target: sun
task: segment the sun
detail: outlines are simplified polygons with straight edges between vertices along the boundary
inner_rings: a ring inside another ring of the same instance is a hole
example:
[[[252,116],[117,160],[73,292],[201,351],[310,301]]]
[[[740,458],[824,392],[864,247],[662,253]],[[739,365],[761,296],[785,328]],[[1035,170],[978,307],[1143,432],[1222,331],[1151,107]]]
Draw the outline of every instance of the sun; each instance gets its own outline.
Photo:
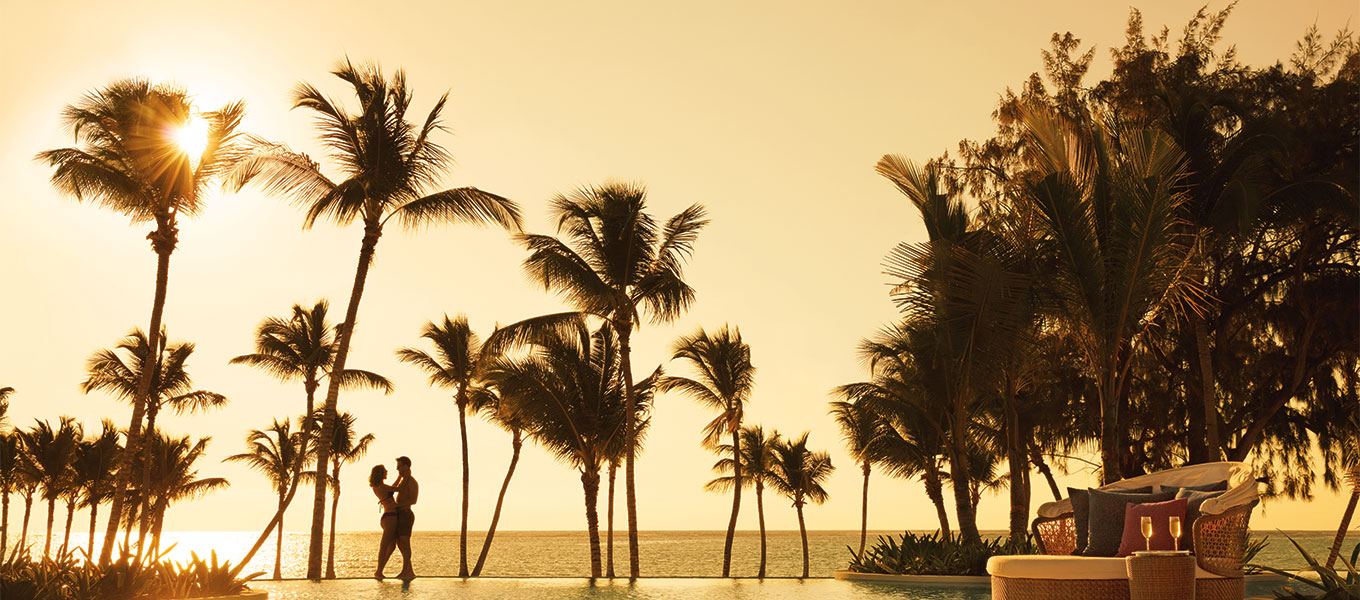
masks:
[[[206,120],[198,117],[192,117],[176,131],[175,137],[176,143],[191,159],[196,161],[203,153],[208,143],[209,124]]]

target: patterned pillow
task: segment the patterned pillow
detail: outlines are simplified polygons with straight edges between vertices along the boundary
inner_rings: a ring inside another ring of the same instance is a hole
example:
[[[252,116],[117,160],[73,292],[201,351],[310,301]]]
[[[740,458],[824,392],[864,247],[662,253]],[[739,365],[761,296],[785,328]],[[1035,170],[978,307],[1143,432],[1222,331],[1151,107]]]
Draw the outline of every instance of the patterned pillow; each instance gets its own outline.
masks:
[[[1181,518],[1183,531],[1184,527],[1187,501],[1183,499],[1174,499],[1162,502],[1137,504],[1128,503],[1126,507],[1122,539],[1115,557],[1126,557],[1139,550],[1175,550],[1175,543],[1171,536],[1169,521],[1171,517]],[[1152,535],[1150,539],[1144,539],[1141,530],[1141,521],[1142,517],[1150,517],[1152,525]]]
[[[1069,488],[1067,488],[1073,510],[1074,526],[1076,537],[1076,546],[1075,555],[1081,555],[1087,546],[1088,540],[1089,516],[1089,500],[1088,489]],[[1145,494],[1153,492],[1151,486],[1129,489],[1120,492],[1134,494]]]
[[[1181,545],[1182,549],[1193,551],[1193,524],[1200,514],[1200,507],[1205,500],[1222,495],[1226,491],[1194,491],[1187,489],[1183,489],[1177,493],[1176,498],[1187,500],[1186,517],[1184,524],[1184,535]]]
[[[1125,508],[1130,503],[1136,504],[1167,501],[1174,498],[1175,493],[1167,492],[1148,494],[1114,493],[1090,488],[1089,493],[1087,546],[1081,555],[1091,557],[1114,557],[1118,550],[1123,537]]]

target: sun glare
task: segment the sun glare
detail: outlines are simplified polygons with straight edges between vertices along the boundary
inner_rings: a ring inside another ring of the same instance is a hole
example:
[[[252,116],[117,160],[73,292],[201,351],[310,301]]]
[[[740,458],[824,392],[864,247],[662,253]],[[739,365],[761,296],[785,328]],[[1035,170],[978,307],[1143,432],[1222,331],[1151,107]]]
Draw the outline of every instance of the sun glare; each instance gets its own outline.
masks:
[[[176,132],[176,143],[191,159],[196,161],[202,154],[208,142],[208,122],[202,118],[192,117]]]

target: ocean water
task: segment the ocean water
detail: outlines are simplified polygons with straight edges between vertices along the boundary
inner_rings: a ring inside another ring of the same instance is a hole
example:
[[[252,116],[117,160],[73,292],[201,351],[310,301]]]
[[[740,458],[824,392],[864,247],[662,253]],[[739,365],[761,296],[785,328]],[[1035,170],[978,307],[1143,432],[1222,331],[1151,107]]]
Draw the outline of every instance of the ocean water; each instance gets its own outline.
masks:
[[[497,533],[482,576],[505,578],[586,577],[590,569],[588,539],[584,531],[501,531]],[[642,531],[639,535],[642,575],[646,577],[688,578],[720,576],[725,531]],[[187,560],[193,552],[205,558],[215,550],[220,560],[240,561],[259,532],[167,532],[162,544],[171,560]],[[457,531],[416,531],[412,538],[415,571],[422,576],[457,576],[459,555]],[[1297,569],[1305,564],[1285,536],[1290,535],[1316,556],[1324,558],[1334,532],[1304,531],[1282,532],[1257,532],[1254,537],[1270,536],[1270,543],[1256,559],[1258,564]],[[369,577],[373,574],[380,535],[376,532],[341,532],[336,535],[335,568],[337,577]],[[847,565],[850,553],[846,546],[858,547],[858,531],[809,531],[810,577],[827,577]],[[801,536],[795,531],[768,531],[767,577],[796,577],[802,574]],[[738,531],[734,540],[732,576],[755,577],[759,558],[759,534],[755,531]],[[285,532],[282,571],[283,578],[302,578],[305,574],[307,534],[300,532]],[[272,576],[276,540],[272,535],[244,572],[263,572],[265,578]],[[615,573],[627,576],[628,566],[626,531],[615,532]],[[481,549],[482,534],[469,534],[468,565],[471,570]],[[400,557],[395,552],[386,572],[391,576],[400,571]],[[40,554],[43,540],[41,535],[28,537],[28,544]],[[73,546],[83,548],[86,536],[72,533]],[[1346,554],[1360,539],[1354,532],[1345,543]],[[900,532],[869,532],[870,545],[878,535],[895,535]]]

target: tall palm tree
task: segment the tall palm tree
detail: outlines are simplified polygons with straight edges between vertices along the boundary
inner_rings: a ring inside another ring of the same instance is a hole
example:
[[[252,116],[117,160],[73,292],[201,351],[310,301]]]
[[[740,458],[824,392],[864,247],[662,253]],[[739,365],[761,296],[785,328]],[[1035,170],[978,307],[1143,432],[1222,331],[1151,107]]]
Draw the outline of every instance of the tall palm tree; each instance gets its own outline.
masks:
[[[305,435],[301,432],[293,431],[288,418],[281,421],[275,419],[270,427],[264,430],[252,430],[246,435],[247,451],[226,457],[223,462],[241,462],[266,476],[278,497],[278,511],[282,514],[290,488],[295,489],[297,481],[303,477],[303,468],[310,457],[301,454],[306,450],[304,445]],[[281,563],[283,530],[281,515],[279,518],[273,579],[281,579]]]
[[[645,211],[645,188],[639,184],[608,182],[598,187],[585,187],[568,194],[555,196],[551,202],[551,215],[557,222],[557,231],[566,236],[566,242],[547,235],[525,235],[520,238],[532,254],[524,262],[525,273],[551,291],[559,293],[578,309],[610,321],[619,338],[627,413],[635,414],[637,401],[631,369],[631,336],[634,326],[640,326],[642,313],[647,311],[653,323],[668,323],[683,313],[694,300],[694,291],[683,279],[683,265],[692,253],[699,231],[707,224],[704,207],[696,203],[661,224]],[[625,491],[629,529],[630,577],[639,577],[635,483],[636,423],[625,420]]]
[[[767,438],[761,425],[749,425],[741,428],[739,434],[742,440],[740,453],[734,453],[732,457],[725,456],[733,448],[726,444],[719,446],[719,453],[725,455],[716,462],[712,469],[722,475],[708,482],[704,488],[709,491],[725,491],[734,487],[740,482],[742,486],[755,488],[760,536],[760,560],[757,577],[764,578],[766,573],[767,545],[765,521],[763,507],[763,492],[771,476],[773,465],[773,447],[780,438],[776,430]],[[735,476],[738,461],[743,474],[739,479]]]
[[[309,228],[319,219],[328,219],[343,227],[359,219],[364,226],[356,273],[332,368],[344,372],[364,286],[377,244],[386,223],[394,217],[409,230],[437,223],[466,223],[501,226],[518,232],[521,220],[518,206],[510,200],[468,186],[427,193],[443,176],[452,159],[446,150],[432,139],[432,135],[442,129],[441,116],[448,94],[443,94],[420,126],[406,119],[412,96],[403,70],[398,70],[389,82],[378,65],[356,66],[346,59],[332,73],[352,87],[359,101],[359,113],[353,114],[308,83],[300,83],[294,90],[294,107],[314,111],[319,138],[345,178],[336,183],[324,175],[318,163],[281,145],[259,145],[256,152],[232,176],[237,189],[253,181],[269,192],[286,195],[307,210],[303,228]],[[318,480],[315,488],[307,577],[320,578],[326,484]],[[341,381],[332,378],[328,387],[320,439],[331,438]],[[317,451],[321,465],[329,462],[329,449],[323,444]]]
[[[169,344],[164,327],[157,337],[160,345],[154,349],[148,336],[135,327],[117,346],[96,351],[88,360],[87,369],[88,376],[80,386],[84,393],[99,390],[109,393],[120,399],[129,400],[136,398],[144,373],[150,371],[150,382],[144,400],[147,433],[156,431],[156,420],[162,408],[168,408],[178,414],[191,413],[221,408],[227,404],[227,397],[214,392],[194,389],[186,364],[196,347],[192,342]],[[138,510],[140,517],[138,544],[139,557],[151,524],[150,497],[143,494]],[[149,484],[152,466],[149,461],[141,460],[140,486],[145,489]],[[151,368],[147,369],[148,358],[155,355]]]
[[[157,257],[156,283],[148,328],[150,347],[162,347],[160,336],[166,297],[170,258],[178,241],[178,218],[196,216],[202,209],[207,190],[239,159],[244,134],[237,132],[245,111],[243,101],[232,102],[217,110],[196,115],[187,90],[139,79],[124,79],[92,92],[63,110],[62,120],[72,133],[78,146],[40,152],[36,159],[55,169],[50,181],[58,190],[129,217],[132,224],[154,223],[155,229],[147,236]],[[132,459],[140,454],[143,416],[151,383],[151,371],[145,371],[132,397],[133,412],[128,431],[128,447],[118,471],[100,564],[108,564],[128,484],[132,481]],[[177,142],[177,133],[195,119],[207,121],[206,143],[200,156],[190,156]]]
[[[496,532],[505,496],[519,460],[524,438],[524,433],[528,424],[514,406],[502,401],[499,392],[492,388],[485,390],[493,397],[482,412],[488,420],[510,433],[512,453],[508,468],[497,498],[496,506],[480,553],[471,574],[474,578],[480,576]]]
[[[76,462],[74,466],[80,486],[81,506],[90,510],[89,533],[87,551],[93,554],[95,531],[99,506],[111,497],[114,471],[123,449],[119,442],[120,433],[115,423],[109,419],[103,419],[101,432],[96,436],[81,443]]]
[[[751,362],[749,345],[742,341],[739,329],[725,326],[712,335],[701,329],[696,333],[682,337],[675,342],[673,359],[687,361],[698,375],[694,378],[671,376],[660,379],[660,391],[678,391],[719,414],[704,428],[703,446],[712,449],[718,447],[724,434],[731,435],[731,447],[733,476],[738,485],[733,485],[733,504],[725,539],[722,577],[730,577],[731,550],[740,507],[742,484],[741,462],[738,457],[741,453],[741,439],[739,433],[745,405],[749,400],[754,384],[755,369]]]
[[[9,558],[13,558],[22,553],[28,553],[27,536],[33,502],[40,485],[39,473],[34,465],[33,456],[21,430],[14,430],[11,435],[15,441],[16,455],[13,488],[24,499],[24,509],[21,528],[17,543]]]
[[[338,503],[341,491],[340,471],[343,465],[362,459],[376,438],[370,433],[360,436],[355,430],[356,416],[347,412],[342,412],[339,416],[338,426],[335,428],[331,443],[331,461],[329,478],[334,490],[332,495],[331,518],[329,533],[329,545],[326,564],[326,579],[335,579],[334,561],[335,543],[335,529],[338,510]],[[319,412],[312,415],[312,420],[319,421],[322,416]]]
[[[58,427],[54,429],[48,421],[37,421],[33,427],[19,433],[30,458],[29,464],[35,481],[42,487],[42,499],[48,501],[48,510],[43,557],[49,556],[51,543],[56,501],[62,497],[71,483],[71,464],[75,456],[82,433],[79,425],[70,417],[61,417]]]
[[[777,492],[791,500],[798,514],[803,554],[803,578],[809,577],[809,554],[803,508],[807,501],[822,505],[830,496],[822,486],[834,469],[829,456],[826,452],[811,451],[807,448],[808,432],[804,432],[799,438],[780,441],[773,445],[772,466],[769,477],[770,484]]]
[[[470,328],[466,316],[461,314],[451,320],[446,314],[442,323],[427,322],[420,336],[435,345],[434,355],[416,348],[408,347],[397,350],[398,360],[415,366],[427,374],[431,385],[451,389],[458,413],[462,471],[462,496],[459,557],[459,577],[469,576],[467,561],[467,529],[469,505],[470,464],[466,421],[468,413],[483,410],[492,398],[485,390],[484,370],[481,366],[483,352],[481,339]]]
[[[6,431],[0,431],[0,560],[5,560],[9,530],[8,525],[10,494],[15,491],[21,475],[21,471],[19,463],[21,459],[21,450],[20,439],[14,432]]]
[[[580,471],[584,495],[591,562],[591,577],[600,577],[602,569],[597,506],[601,467],[607,462],[623,433],[626,402],[618,371],[623,363],[617,335],[607,321],[591,331],[583,317],[576,316],[568,327],[545,332],[525,344],[522,351],[500,356],[487,371],[501,395],[502,402],[511,405],[529,425],[530,436],[559,460]]]
[[[306,400],[305,416],[315,414],[315,394],[323,377],[330,377],[340,335],[339,327],[327,322],[328,301],[318,300],[310,310],[294,303],[287,317],[268,316],[257,327],[255,337],[255,352],[232,358],[228,363],[253,366],[283,382],[299,381],[303,383]],[[361,369],[345,369],[339,380],[344,389],[359,388],[378,389],[389,395],[394,389],[393,383],[381,375]],[[264,529],[246,556],[251,558],[266,541],[275,526],[281,527],[283,515],[291,504],[300,480],[293,479],[282,506]],[[303,442],[306,446],[323,420],[307,418],[302,425]],[[297,453],[298,457],[310,455],[304,448]],[[303,471],[300,467],[292,471],[300,478]]]
[[[198,460],[204,456],[211,438],[206,437],[193,441],[189,435],[175,438],[157,433],[152,450],[152,459],[155,466],[151,483],[146,493],[155,499],[152,508],[154,520],[150,556],[158,556],[166,512],[170,505],[181,500],[194,499],[229,486],[229,481],[220,477],[200,478],[195,466]]]
[[[843,442],[850,456],[859,463],[863,474],[861,536],[858,554],[862,555],[866,544],[869,497],[869,484],[872,467],[884,429],[882,421],[869,409],[867,404],[843,401],[832,401],[830,413],[841,429]]]
[[[1025,183],[1019,200],[1037,207],[1048,243],[1058,259],[1053,263],[1053,284],[1082,348],[1088,368],[1095,374],[1101,429],[1102,480],[1108,482],[1122,478],[1119,450],[1127,445],[1118,415],[1127,401],[1137,340],[1158,315],[1170,311],[1197,312],[1201,289],[1189,269],[1195,241],[1180,217],[1185,194],[1181,184],[1187,173],[1185,155],[1166,133],[1153,129],[1131,129],[1089,119],[1072,123],[1044,108],[1026,107],[1019,115],[1032,174]]]

